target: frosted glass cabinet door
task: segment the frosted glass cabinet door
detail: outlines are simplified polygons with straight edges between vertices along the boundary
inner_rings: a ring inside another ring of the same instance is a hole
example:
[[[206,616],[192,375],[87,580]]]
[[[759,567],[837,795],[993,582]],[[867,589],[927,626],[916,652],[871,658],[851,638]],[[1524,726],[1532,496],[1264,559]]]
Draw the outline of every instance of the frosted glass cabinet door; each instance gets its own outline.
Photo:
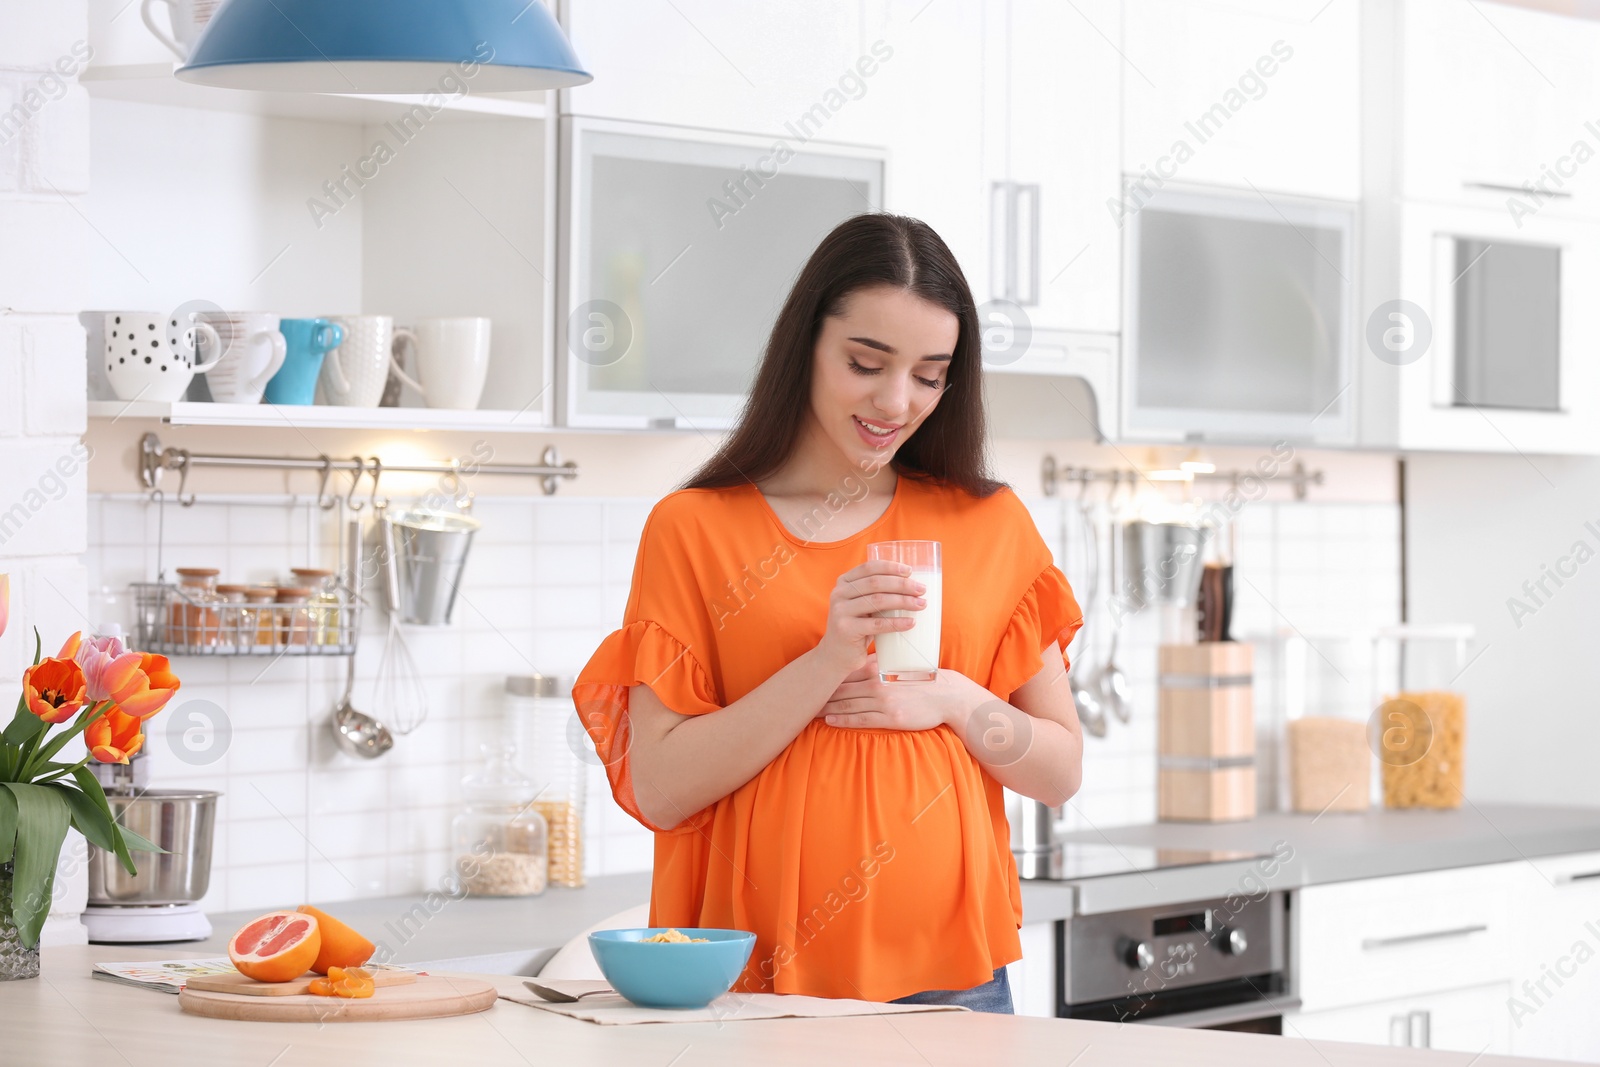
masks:
[[[1161,192],[1129,220],[1126,418],[1123,433],[1134,438],[1188,437],[1244,441],[1275,439],[1337,441],[1349,431],[1349,322],[1352,213],[1347,209],[1198,193]]]
[[[741,407],[776,315],[803,264],[824,236],[843,219],[882,207],[882,157],[840,148],[812,149],[801,139],[750,138],[587,119],[564,119],[569,165],[563,221],[567,266],[557,340],[567,426],[721,428],[731,425]]]

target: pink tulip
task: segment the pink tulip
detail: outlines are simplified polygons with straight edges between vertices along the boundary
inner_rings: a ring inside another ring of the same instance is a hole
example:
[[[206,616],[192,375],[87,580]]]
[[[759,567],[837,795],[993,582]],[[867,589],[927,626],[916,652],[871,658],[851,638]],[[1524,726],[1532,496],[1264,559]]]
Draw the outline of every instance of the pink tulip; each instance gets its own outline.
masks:
[[[138,670],[142,658],[139,653],[125,651],[120,639],[113,637],[95,637],[78,639],[75,634],[68,644],[77,641],[76,660],[83,670],[89,701],[94,702],[110,699],[127,684],[132,673]]]
[[[0,636],[3,636],[8,624],[9,615],[10,578],[8,573],[0,573]]]

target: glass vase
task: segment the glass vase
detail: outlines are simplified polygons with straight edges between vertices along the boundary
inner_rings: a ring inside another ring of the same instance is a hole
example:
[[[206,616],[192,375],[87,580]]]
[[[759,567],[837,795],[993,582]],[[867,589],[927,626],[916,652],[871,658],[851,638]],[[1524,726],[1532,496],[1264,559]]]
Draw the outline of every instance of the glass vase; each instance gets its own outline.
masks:
[[[23,944],[20,932],[12,920],[13,888],[13,865],[9,861],[0,865],[0,981],[36,978],[40,972],[40,951],[38,943],[28,947]]]

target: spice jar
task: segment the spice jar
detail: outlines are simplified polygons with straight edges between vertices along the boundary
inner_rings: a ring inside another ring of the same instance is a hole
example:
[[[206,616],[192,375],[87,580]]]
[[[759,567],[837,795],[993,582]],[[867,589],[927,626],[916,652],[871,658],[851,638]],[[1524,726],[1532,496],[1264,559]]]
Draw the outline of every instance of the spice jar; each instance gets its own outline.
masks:
[[[252,642],[257,646],[275,647],[279,641],[279,632],[275,607],[276,587],[249,587],[244,590],[245,606],[241,623],[241,644]]]
[[[177,568],[179,587],[170,604],[169,617],[169,639],[192,647],[209,647],[217,645],[220,635],[220,628],[216,582],[219,571],[213,568]]]
[[[214,588],[219,604],[220,644],[225,647],[235,648],[254,644],[255,633],[244,626],[244,610],[246,586],[239,584],[219,584]]]
[[[1459,808],[1463,798],[1465,697],[1454,685],[1467,664],[1474,633],[1472,626],[1401,626],[1381,629],[1375,637],[1373,654],[1374,710],[1370,726],[1370,743],[1380,762],[1385,806],[1391,808]]]
[[[521,754],[520,766],[530,774],[539,793],[533,807],[545,817],[549,836],[550,882],[567,888],[584,886],[584,816],[588,764],[578,756],[568,737],[575,715],[570,696],[570,682],[547,674],[508,676],[505,683],[507,724]]]
[[[311,589],[304,587],[287,587],[277,587],[275,594],[275,608],[279,630],[278,639],[280,644],[287,646],[305,646],[312,642],[314,626],[308,605]]]
[[[297,585],[309,589],[308,614],[311,624],[311,643],[320,645],[340,643],[339,599],[336,576],[331,570],[311,568],[290,568]]]
[[[467,894],[483,896],[526,896],[544,892],[548,878],[547,822],[532,805],[539,790],[514,766],[515,746],[506,740],[483,744],[485,767],[462,778],[464,809],[452,822],[452,836],[456,870]]]

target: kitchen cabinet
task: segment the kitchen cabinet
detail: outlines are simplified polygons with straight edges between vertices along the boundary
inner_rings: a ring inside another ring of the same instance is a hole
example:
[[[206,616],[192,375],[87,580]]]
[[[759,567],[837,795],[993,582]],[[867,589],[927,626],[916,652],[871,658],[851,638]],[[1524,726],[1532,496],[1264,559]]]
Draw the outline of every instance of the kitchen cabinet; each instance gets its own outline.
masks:
[[[1600,1062],[1600,1027],[1595,1026],[1595,1006],[1600,999],[1600,871],[1600,852],[1535,859],[1515,867],[1517,946],[1512,986],[1496,1011],[1509,1022],[1513,1052],[1520,1056]]]
[[[1008,976],[1011,986],[1015,1014],[1053,1019],[1056,1013],[1055,923],[1024,924],[1019,930],[1023,956],[1021,960],[1009,965]]]
[[[1298,1012],[1285,1017],[1283,1035],[1315,1042],[1322,1040],[1455,1051],[1471,1054],[1511,1054],[1510,1026],[1504,1006],[1512,988],[1508,981],[1485,985],[1318,1012]]]
[[[1593,357],[1600,343],[1600,308],[1591,297],[1600,283],[1600,223],[1545,215],[1513,221],[1501,208],[1473,208],[1411,201],[1398,210],[1399,294],[1412,307],[1391,308],[1389,327],[1368,325],[1363,370],[1368,387],[1393,390],[1396,412],[1392,443],[1403,449],[1592,454],[1600,452],[1600,368]],[[1386,350],[1381,340],[1393,336],[1399,341]]]
[[[1307,887],[1296,892],[1291,910],[1295,965],[1294,986],[1307,1012],[1424,994],[1450,988],[1489,984],[1509,979],[1511,942],[1510,907],[1513,873],[1508,863]]]
[[[1361,196],[1361,4],[1348,0],[1139,0],[1125,5],[1122,50],[1127,59],[1118,61],[1125,116],[1122,167],[1129,179],[1155,188],[1170,180],[1353,201]]]
[[[874,58],[870,41],[862,41],[862,15],[859,0],[830,0],[757,4],[712,0],[571,0],[561,5],[561,19],[574,48],[594,77],[591,83],[563,92],[563,112],[567,114],[778,136],[845,141],[859,141],[858,84],[867,84],[855,67],[862,57]]]
[[[1044,0],[987,0],[982,9],[981,153],[984,185],[975,207],[981,212],[985,252],[978,271],[968,270],[978,301],[1007,301],[1022,307],[1032,328],[1114,333],[1119,329],[1121,240],[1111,205],[1117,199],[1120,182],[1118,151],[1121,117],[1119,72],[1124,62],[1118,47],[1122,5],[1118,0],[1085,0],[1071,5]]]
[[[1403,133],[1396,146],[1402,157],[1402,191],[1405,198],[1495,209],[1511,217],[1556,216],[1600,217],[1600,163],[1592,159],[1600,148],[1600,126],[1595,125],[1600,94],[1600,74],[1592,59],[1600,49],[1600,22],[1505,4],[1465,4],[1447,0],[1406,0],[1397,19],[1403,68]]]

